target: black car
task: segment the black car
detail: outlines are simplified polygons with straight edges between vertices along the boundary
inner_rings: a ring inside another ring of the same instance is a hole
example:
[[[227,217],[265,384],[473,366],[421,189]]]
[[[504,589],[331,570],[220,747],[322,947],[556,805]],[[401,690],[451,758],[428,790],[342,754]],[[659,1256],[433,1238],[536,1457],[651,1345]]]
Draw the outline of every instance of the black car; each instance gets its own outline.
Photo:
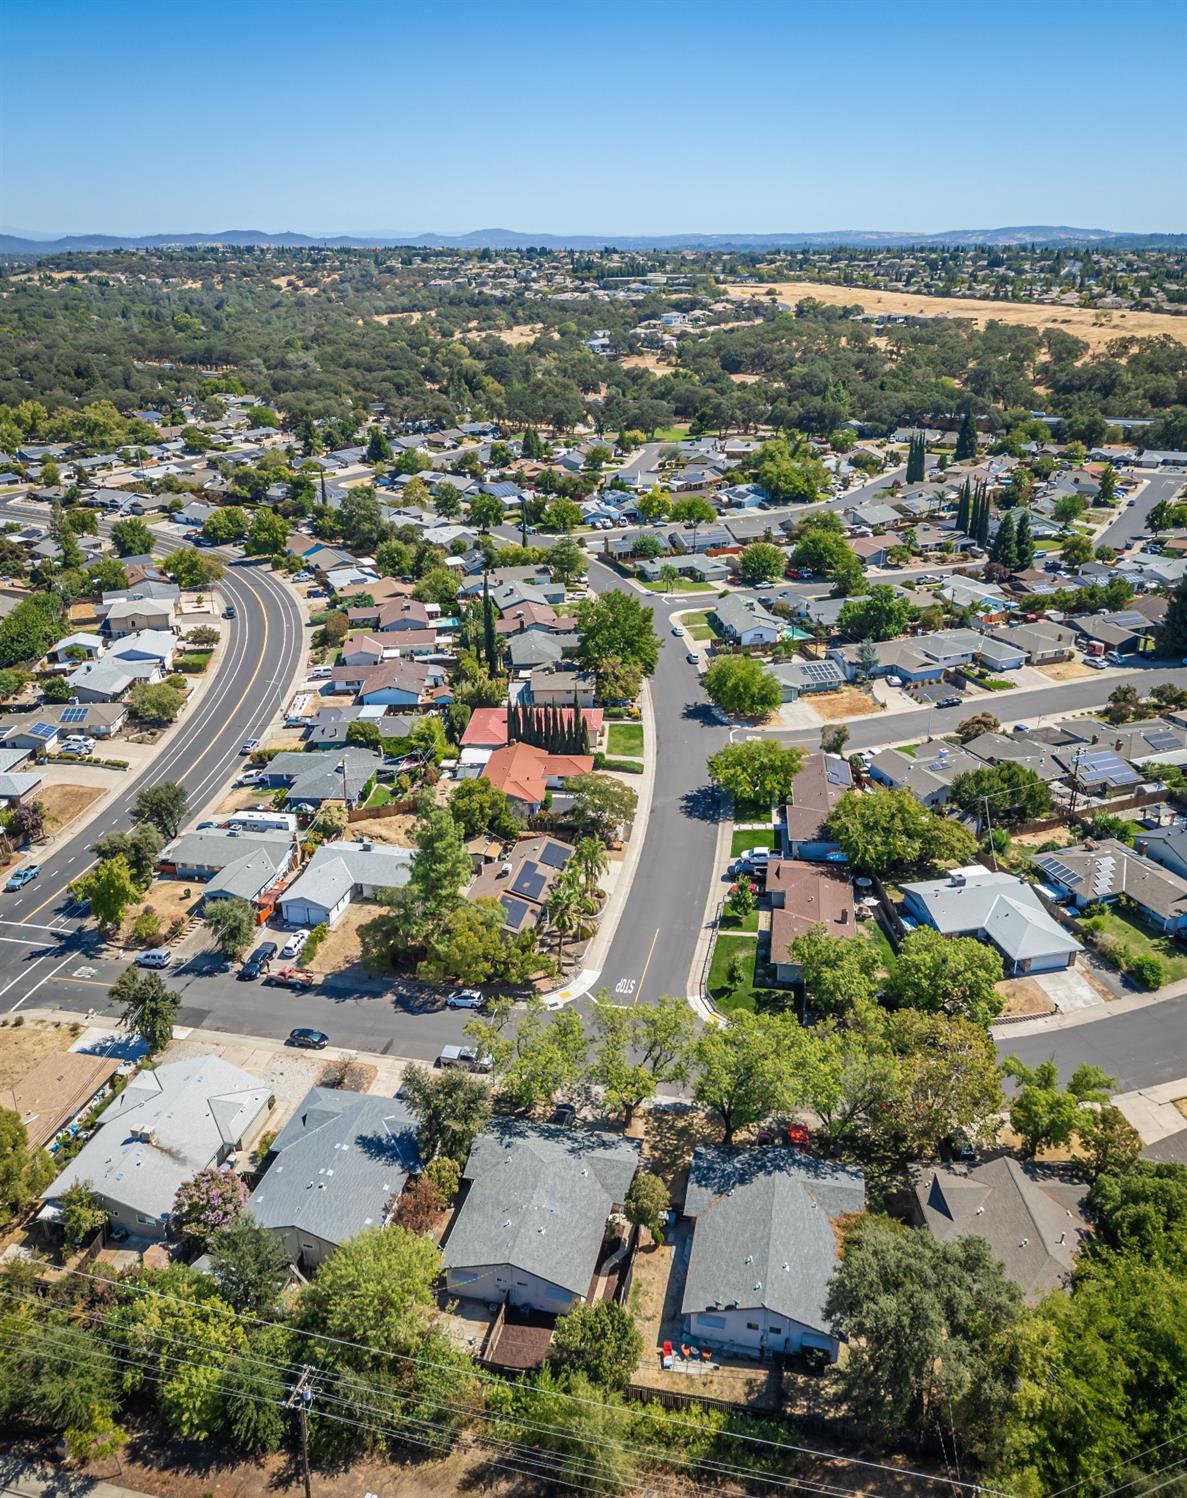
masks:
[[[272,960],[277,952],[276,943],[266,942],[260,945],[240,969],[237,976],[239,981],[253,980],[268,972]]]
[[[299,1048],[323,1050],[329,1043],[329,1036],[317,1029],[307,1028],[298,1028],[291,1031],[287,1043]]]

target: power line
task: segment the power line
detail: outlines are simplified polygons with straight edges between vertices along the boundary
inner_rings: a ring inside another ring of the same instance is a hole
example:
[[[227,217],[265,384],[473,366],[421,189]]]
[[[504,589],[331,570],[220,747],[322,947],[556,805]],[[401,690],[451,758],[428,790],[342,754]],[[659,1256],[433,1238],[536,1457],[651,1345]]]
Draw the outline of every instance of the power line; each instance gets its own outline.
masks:
[[[586,1436],[586,1443],[627,1454],[735,1479],[756,1480],[775,1486],[824,1495],[828,1498],[854,1498],[855,1490],[810,1479],[794,1479],[767,1474],[757,1469],[706,1458],[689,1458],[622,1440],[605,1441]],[[308,1365],[302,1367],[250,1353],[256,1362],[275,1369],[286,1379],[295,1377],[301,1391],[312,1384]],[[323,1388],[316,1391],[318,1398],[346,1408],[360,1409],[373,1414],[383,1414],[383,1409],[359,1404],[357,1396],[349,1399],[338,1398]],[[384,1400],[411,1403],[418,1396],[380,1389],[360,1378],[356,1382],[369,1393]],[[464,1417],[492,1422],[497,1418],[483,1411],[438,1400],[440,1406]],[[155,1328],[153,1336],[206,1353],[210,1350],[205,1344]],[[534,1433],[555,1437],[558,1427],[517,1419],[517,1428]],[[180,1368],[192,1366],[192,1360],[158,1351],[158,1356]],[[83,1318],[101,1325],[106,1321],[105,1313],[83,1312]],[[128,1352],[138,1350],[107,1335],[106,1340]],[[24,1306],[37,1303],[9,1293],[9,1298]],[[301,1409],[291,1393],[285,1407]],[[444,1430],[449,1427],[431,1422],[413,1421]],[[540,1448],[526,1447],[529,1451]]]
[[[1066,1494],[1114,1471],[1155,1453],[1176,1442],[1187,1442],[1187,1431],[1169,1438],[1132,1456],[1117,1461],[1104,1468],[1093,1476],[1082,1478],[1051,1493],[1048,1498],[1060,1498]],[[1107,1498],[1107,1495],[1099,1495],[1099,1498]],[[1112,1489],[1108,1492],[1115,1492],[1119,1489]],[[1122,1488],[1130,1484],[1121,1484]]]
[[[731,1439],[744,1442],[890,1474],[895,1478],[912,1477],[929,1482],[939,1482],[980,1495],[988,1494],[995,1498],[1012,1498],[1001,1490],[917,1470],[829,1452],[789,1442],[776,1441],[744,1432],[731,1432]],[[449,1373],[457,1372],[454,1367],[390,1349],[380,1348],[324,1333],[317,1333],[246,1313],[235,1313],[238,1319],[375,1356],[383,1356]],[[173,1301],[191,1308],[202,1309],[201,1303],[153,1289],[93,1274],[77,1267],[63,1272],[97,1283]],[[558,1390],[549,1390],[549,1396],[596,1409],[608,1409],[604,1402]],[[506,1388],[506,1381],[495,1374],[475,1369],[474,1376],[480,1381]],[[669,1423],[697,1430],[703,1429],[695,1422],[676,1419]]]

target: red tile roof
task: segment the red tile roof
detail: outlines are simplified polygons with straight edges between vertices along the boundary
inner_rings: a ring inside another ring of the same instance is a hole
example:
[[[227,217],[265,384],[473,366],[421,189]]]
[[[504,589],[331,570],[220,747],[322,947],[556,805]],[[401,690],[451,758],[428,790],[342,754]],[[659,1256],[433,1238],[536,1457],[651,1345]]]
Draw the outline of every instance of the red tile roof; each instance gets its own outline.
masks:
[[[555,777],[564,778],[592,772],[593,757],[585,755],[556,755],[524,743],[514,743],[495,750],[483,770],[483,776],[513,799],[532,805],[542,802],[547,790],[547,779]]]

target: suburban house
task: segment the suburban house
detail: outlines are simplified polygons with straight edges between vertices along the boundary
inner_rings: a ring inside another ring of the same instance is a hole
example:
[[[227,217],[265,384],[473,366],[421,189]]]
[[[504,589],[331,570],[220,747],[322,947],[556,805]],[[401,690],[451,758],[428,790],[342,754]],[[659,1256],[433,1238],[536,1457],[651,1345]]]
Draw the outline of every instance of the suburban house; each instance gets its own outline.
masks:
[[[459,742],[462,748],[496,749],[508,744],[507,727],[507,707],[479,707],[474,709]],[[599,708],[582,708],[581,712],[588,731],[591,745],[595,743],[603,727],[603,710]],[[571,702],[560,709],[562,718],[566,726],[571,722],[572,706]]]
[[[785,806],[782,833],[783,853],[786,858],[846,862],[845,857],[825,830],[825,821],[842,795],[853,789],[853,775],[848,763],[842,756],[813,752],[807,756],[793,783],[791,801]]]
[[[77,661],[98,659],[106,649],[107,643],[100,635],[87,632],[75,632],[59,640],[48,653],[48,659],[58,664],[72,664]]]
[[[1032,887],[1014,875],[991,871],[978,864],[951,870],[946,878],[903,886],[903,915],[951,937],[971,937],[993,944],[1002,955],[1007,977],[1071,968],[1082,946],[1048,914]]]
[[[350,807],[357,805],[365,788],[383,766],[383,755],[351,744],[336,752],[281,751],[262,767],[260,784],[270,789],[288,788],[289,807],[304,806],[315,808],[328,801],[338,801]]]
[[[610,1215],[621,1209],[639,1162],[641,1143],[621,1136],[500,1117],[475,1140],[462,1175],[467,1190],[444,1242],[442,1260],[448,1295],[561,1315],[593,1297],[601,1247]]]
[[[315,1086],[307,1093],[268,1151],[265,1174],[249,1200],[247,1212],[282,1241],[289,1260],[307,1274],[315,1269],[344,1242],[371,1227],[383,1227],[410,1174],[420,1171],[415,1119],[402,1099]]]
[[[414,707],[428,700],[429,689],[443,686],[447,680],[443,668],[409,657],[402,656],[373,665],[340,666],[335,668],[325,688],[326,692],[355,695],[361,703],[405,707]]]
[[[870,779],[889,787],[909,789],[920,803],[934,810],[946,805],[950,797],[953,780],[960,774],[985,769],[984,763],[960,747],[941,740],[937,743],[930,741],[919,746],[913,756],[894,749],[881,750],[869,763]]]
[[[1029,663],[1036,666],[1072,659],[1077,636],[1076,629],[1043,619],[1031,623],[987,631],[991,637],[1007,645],[1024,650]]]
[[[858,1168],[824,1162],[791,1149],[776,1147],[729,1150],[700,1146],[693,1153],[683,1215],[694,1224],[681,1310],[688,1334],[732,1353],[752,1356],[817,1349],[836,1362],[840,1342],[825,1318],[824,1307],[846,1219],[865,1210],[864,1176]]]
[[[921,1164],[912,1168],[915,1219],[942,1244],[967,1236],[982,1237],[1030,1305],[1052,1290],[1067,1287],[1079,1249],[1091,1232],[1086,1213],[1089,1184],[1071,1179],[1060,1168],[1002,1154],[971,1163]]]
[[[466,893],[469,899],[493,899],[499,901],[505,912],[505,925],[511,933],[531,929],[539,923],[553,887],[572,857],[573,849],[568,845],[546,835],[519,839],[504,857],[481,866]]]
[[[593,706],[596,693],[596,675],[591,671],[562,669],[549,665],[532,670],[528,683],[528,698],[533,705],[588,708]]]
[[[66,678],[72,694],[82,704],[93,702],[105,703],[118,701],[137,683],[151,683],[159,680],[162,674],[159,660],[124,660],[110,654],[102,659],[82,664]]]
[[[902,544],[902,538],[886,532],[869,536],[855,536],[848,541],[849,548],[864,566],[876,569],[883,568],[887,565],[889,552]]]
[[[1178,826],[1145,829],[1136,834],[1133,852],[1146,858],[1179,877],[1187,880],[1187,828]]]
[[[402,886],[408,882],[413,850],[364,841],[352,842],[339,841],[319,846],[299,875],[279,897],[277,904],[282,920],[290,926],[311,928],[323,924],[333,927],[353,901],[375,897],[381,891]]]
[[[424,632],[433,630],[441,611],[439,605],[427,605],[411,597],[405,596],[368,606],[356,606],[347,610],[349,627],[366,627],[381,633]]]
[[[1014,763],[1031,770],[1048,783],[1063,777],[1065,770],[1045,743],[1032,735],[1009,735],[997,732],[985,732],[969,740],[961,747],[982,763],[996,766],[1005,763]]]
[[[488,780],[522,808],[532,812],[538,811],[549,791],[562,788],[566,778],[591,773],[593,766],[593,755],[558,755],[522,742],[515,742],[493,751],[482,770],[482,777]]]
[[[790,984],[799,981],[799,967],[788,955],[789,944],[814,926],[823,925],[831,936],[850,938],[857,934],[853,889],[848,876],[823,863],[784,858],[770,860],[767,870],[766,891],[771,900],[770,954],[779,983]]]
[[[0,1108],[16,1112],[24,1126],[30,1147],[55,1149],[54,1141],[76,1118],[90,1109],[105,1093],[119,1069],[120,1059],[81,1052],[64,1052],[47,1056],[35,1065],[12,1087],[0,1089]]]
[[[532,630],[513,634],[504,640],[506,655],[510,669],[515,673],[530,672],[558,667],[564,658],[566,651],[575,647],[576,637],[548,631]]]
[[[1149,924],[1168,933],[1187,933],[1187,879],[1116,839],[1107,839],[1036,856],[1035,863],[1043,872],[1045,880],[1078,909],[1094,903],[1109,904],[1122,899],[1132,904]]]
[[[57,1217],[56,1203],[73,1184],[87,1184],[96,1192],[113,1223],[140,1237],[164,1238],[177,1189],[205,1167],[224,1164],[228,1156],[252,1142],[273,1104],[270,1087],[258,1078],[214,1055],[205,1055],[139,1072],[106,1108],[93,1135],[47,1190],[47,1206],[41,1215],[53,1219]]]
[[[204,882],[203,903],[215,899],[237,897],[254,902],[290,870],[295,856],[293,835],[285,830],[262,829],[249,832],[220,828],[206,828],[182,834],[162,851],[158,867],[178,879]]]
[[[715,600],[712,607],[712,615],[723,634],[734,642],[744,646],[772,644],[783,638],[785,627],[784,622],[765,608],[755,599],[749,599],[735,593],[728,593]]]
[[[822,661],[796,660],[771,666],[769,670],[779,683],[782,702],[793,702],[804,696],[841,689],[846,683],[846,674],[835,660],[827,659]]]
[[[123,727],[127,719],[127,708],[123,703],[57,704],[42,703],[37,707],[35,724],[41,724],[58,731],[86,734],[96,738],[110,737]],[[30,738],[24,727],[29,723],[29,714],[20,714],[0,719],[0,734],[4,734],[4,747],[35,749],[47,747],[39,734],[26,743],[22,743],[22,738]]]
[[[118,639],[145,630],[172,630],[175,616],[175,603],[173,599],[138,595],[117,598],[107,607],[102,624],[103,631],[111,638]]]

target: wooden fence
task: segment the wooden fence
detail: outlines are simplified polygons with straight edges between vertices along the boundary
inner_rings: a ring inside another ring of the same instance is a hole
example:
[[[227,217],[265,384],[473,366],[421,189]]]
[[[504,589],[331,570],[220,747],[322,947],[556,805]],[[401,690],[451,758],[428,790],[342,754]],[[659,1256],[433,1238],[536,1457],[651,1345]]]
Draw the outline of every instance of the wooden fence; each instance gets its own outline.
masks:
[[[364,820],[377,819],[381,820],[400,815],[406,815],[414,811],[416,804],[414,798],[399,802],[394,802],[372,808],[360,807],[352,809],[348,812],[348,822],[352,823]]]

